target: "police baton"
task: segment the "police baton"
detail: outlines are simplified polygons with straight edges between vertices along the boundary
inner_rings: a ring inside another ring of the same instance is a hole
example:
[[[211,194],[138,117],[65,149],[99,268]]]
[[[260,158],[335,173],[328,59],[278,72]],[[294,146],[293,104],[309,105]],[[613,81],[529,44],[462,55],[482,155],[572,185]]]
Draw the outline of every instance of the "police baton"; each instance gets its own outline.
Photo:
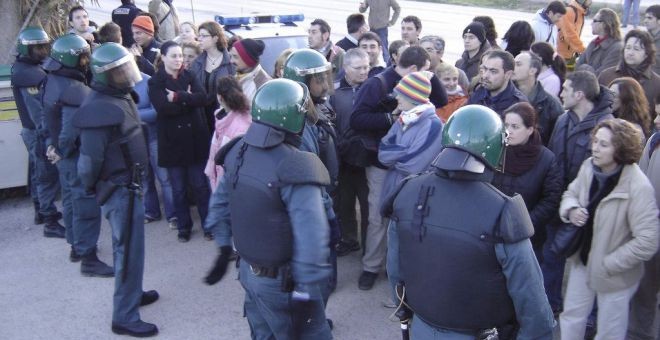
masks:
[[[411,319],[413,314],[411,309],[409,309],[405,302],[405,286],[402,281],[396,284],[395,289],[397,297],[399,300],[399,305],[394,315],[399,318],[401,327],[402,337],[403,340],[410,340],[409,331],[409,327]]]
[[[128,202],[123,239],[124,253],[122,266],[122,282],[126,281],[128,270],[128,261],[130,254],[132,236],[133,226],[133,214],[134,210],[135,196],[140,189],[140,183],[141,165],[137,163],[132,166],[130,182],[128,186],[129,194]]]

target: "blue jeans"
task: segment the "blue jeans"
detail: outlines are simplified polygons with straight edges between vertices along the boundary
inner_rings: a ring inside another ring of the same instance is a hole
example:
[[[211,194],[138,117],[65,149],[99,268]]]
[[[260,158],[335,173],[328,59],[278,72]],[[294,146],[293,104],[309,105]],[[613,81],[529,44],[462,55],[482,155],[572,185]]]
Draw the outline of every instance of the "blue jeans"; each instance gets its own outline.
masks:
[[[166,219],[169,220],[176,217],[173,199],[172,188],[167,169],[158,166],[158,160],[157,128],[155,123],[142,128],[147,140],[149,159],[149,163],[145,170],[143,180],[143,190],[145,210],[145,215],[156,219],[161,218],[160,203],[155,183],[155,177],[160,185]]]
[[[380,37],[382,49],[383,51],[383,58],[385,62],[389,67],[390,63],[390,56],[388,50],[389,46],[388,39],[388,27],[386,26],[387,27],[376,29],[371,28],[371,31],[375,33]]]
[[[240,261],[239,280],[245,291],[244,311],[247,317],[253,339],[274,339],[276,335],[278,339],[331,339],[332,335],[325,316],[324,305],[320,296],[319,286],[315,285],[309,286],[316,291],[310,292],[311,300],[307,302],[296,302],[291,297],[291,293],[282,291],[282,280],[281,273],[275,278],[260,277],[253,274],[247,261]]]
[[[58,211],[54,203],[56,199],[59,188],[58,172],[56,167],[48,161],[45,154],[46,150],[45,141],[35,130],[23,129],[22,134],[23,139],[29,150],[29,156],[34,160],[35,168],[36,190],[39,203],[39,213],[46,218],[56,215]]]
[[[399,300],[396,294],[395,288],[397,283],[401,281],[401,277],[399,267],[399,247],[398,232],[394,221],[390,220],[387,232],[387,247],[388,249],[386,261],[386,265],[389,283],[391,288],[392,296],[392,301],[397,304]]]
[[[208,211],[208,205],[210,197],[210,187],[208,180],[203,171],[205,164],[202,162],[185,167],[171,167],[167,168],[172,187],[173,199],[177,219],[180,232],[190,232],[192,228],[193,224],[190,214],[190,210],[187,198],[187,185],[190,185],[195,197],[195,201],[200,218],[200,222],[203,229]]]
[[[140,320],[139,307],[141,302],[144,264],[144,211],[142,199],[136,193],[133,208],[132,216],[127,216],[129,209],[129,190],[125,187],[118,187],[102,207],[103,214],[109,221],[112,228],[113,258],[115,277],[115,285],[113,301],[113,310],[112,323],[126,324]],[[127,248],[124,241],[130,232],[130,242]],[[127,228],[127,222],[132,220],[131,229]],[[124,268],[124,258],[128,254],[128,260]],[[126,279],[122,280],[124,271],[127,271]]]
[[[623,6],[623,11],[622,24],[624,27],[627,26],[631,8],[632,6],[632,24],[638,27],[640,18],[639,13],[640,0],[625,0]]]
[[[426,323],[416,316],[413,316],[412,324],[410,328],[410,338],[413,339],[436,340],[471,340],[475,339],[475,335],[471,335],[457,332],[445,329],[436,328]]]
[[[554,239],[558,227],[556,223],[551,223],[546,227],[547,234],[547,238],[543,248],[543,261],[541,265],[547,297],[553,311],[560,311],[562,308],[562,299],[561,292],[564,273],[565,259],[558,257],[554,252],[550,251],[550,246]]]
[[[57,164],[59,171],[62,190],[63,216],[66,232],[66,238],[68,243],[72,245],[75,251],[79,255],[87,255],[95,250],[100,235],[101,219],[101,211],[94,194],[88,194],[79,178],[77,170],[78,152],[74,156],[61,159]]]

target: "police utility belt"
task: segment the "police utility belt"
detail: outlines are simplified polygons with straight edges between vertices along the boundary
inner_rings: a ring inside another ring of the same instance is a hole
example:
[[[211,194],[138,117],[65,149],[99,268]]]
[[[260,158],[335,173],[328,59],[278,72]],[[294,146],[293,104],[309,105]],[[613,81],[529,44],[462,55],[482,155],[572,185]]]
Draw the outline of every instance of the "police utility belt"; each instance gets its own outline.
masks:
[[[293,292],[294,284],[290,265],[286,264],[282,266],[276,267],[270,267],[251,264],[239,257],[237,261],[237,266],[240,266],[242,264],[248,265],[250,270],[255,276],[260,277],[264,277],[272,279],[276,279],[279,275],[281,278],[281,292]]]

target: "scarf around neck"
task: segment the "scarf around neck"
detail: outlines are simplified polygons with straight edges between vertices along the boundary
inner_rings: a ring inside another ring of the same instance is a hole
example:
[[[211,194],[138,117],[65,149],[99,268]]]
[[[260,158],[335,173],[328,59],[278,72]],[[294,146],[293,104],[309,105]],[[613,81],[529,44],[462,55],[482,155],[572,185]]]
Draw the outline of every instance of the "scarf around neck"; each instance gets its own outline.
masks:
[[[526,143],[521,145],[507,146],[505,150],[505,159],[503,173],[514,176],[518,176],[523,174],[533,168],[537,161],[541,152],[541,148],[542,144],[539,132],[535,130]]]

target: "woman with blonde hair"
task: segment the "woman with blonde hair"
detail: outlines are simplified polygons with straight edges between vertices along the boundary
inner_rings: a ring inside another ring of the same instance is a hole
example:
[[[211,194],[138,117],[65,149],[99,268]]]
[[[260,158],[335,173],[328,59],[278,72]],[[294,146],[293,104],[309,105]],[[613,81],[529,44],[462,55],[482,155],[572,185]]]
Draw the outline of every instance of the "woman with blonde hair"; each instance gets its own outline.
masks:
[[[600,122],[592,132],[592,156],[584,161],[577,176],[563,195],[559,211],[562,221],[582,229],[577,251],[569,257],[566,263],[568,279],[564,301],[564,309],[560,316],[561,340],[584,339],[587,318],[591,312],[596,298],[598,302],[597,339],[625,339],[628,323],[629,303],[638,286],[643,274],[643,262],[650,259],[658,250],[658,231],[660,227],[654,189],[649,180],[636,164],[642,153],[640,132],[630,123],[619,118]]]

